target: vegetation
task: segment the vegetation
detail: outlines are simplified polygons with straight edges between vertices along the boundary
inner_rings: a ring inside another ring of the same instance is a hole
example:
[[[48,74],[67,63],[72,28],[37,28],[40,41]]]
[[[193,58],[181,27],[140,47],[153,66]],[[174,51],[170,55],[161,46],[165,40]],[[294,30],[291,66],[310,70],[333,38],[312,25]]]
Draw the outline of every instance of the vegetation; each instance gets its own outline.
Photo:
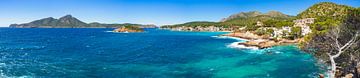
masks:
[[[257,29],[256,31],[255,29],[255,34],[260,35],[270,35],[275,31],[272,29],[265,29],[267,30],[263,29]]]
[[[197,22],[190,22],[182,24],[178,24],[174,25],[162,26],[165,27],[171,27],[186,26],[192,27],[199,26],[223,26],[219,23],[215,22],[199,21],[195,21]]]
[[[202,21],[194,22],[190,22],[182,24],[170,25],[164,26],[162,27],[167,27],[172,28],[170,27],[187,26],[191,27],[196,26],[205,26],[203,27],[210,26],[215,26],[228,28],[229,27],[244,27],[244,26],[248,27],[249,30],[257,30],[252,28],[256,28],[258,27],[254,27],[257,21],[263,22],[268,21],[277,21],[276,24],[277,24],[276,26],[285,25],[290,25],[293,23],[289,23],[292,21],[286,21],[293,19],[293,17],[288,15],[283,14],[279,12],[273,11],[268,12],[270,13],[263,14],[259,12],[255,11],[250,11],[252,12],[243,12],[238,14],[232,15],[228,18],[225,19],[220,22],[210,22]],[[275,24],[275,23],[270,23],[268,24],[270,27],[270,24],[274,26],[276,25]]]
[[[348,14],[351,9],[355,9],[355,8],[348,6],[344,5],[340,5],[330,2],[322,2],[312,6],[298,15],[297,16],[298,19],[305,18],[315,18],[315,23],[310,25],[310,27],[312,31],[313,32],[309,34],[304,37],[304,42],[300,43],[300,47],[304,47],[305,46],[304,44],[308,42],[313,38],[318,35],[323,35],[329,31],[330,30],[337,27],[337,26],[341,25],[341,24],[344,19]]]
[[[257,29],[256,31],[255,29],[255,34],[259,35],[263,35],[267,34],[265,30],[261,29]]]
[[[301,29],[301,27],[292,27],[291,30],[292,31],[288,34],[290,35],[285,38],[293,40],[295,39],[303,37],[302,36],[301,32],[302,34]]]
[[[254,31],[258,29],[259,28],[261,28],[259,26],[249,25],[250,26],[246,26],[245,30],[248,31]]]
[[[312,6],[298,15],[297,18],[309,18],[326,17],[332,17],[336,18],[336,20],[345,18],[350,9],[352,9],[354,8],[349,6],[343,5],[341,5],[330,2],[323,2],[316,4]]]
[[[314,24],[310,25],[313,32],[310,36],[312,36],[320,34],[325,34],[329,30],[337,26],[339,26],[344,19],[347,15],[349,11],[350,10],[355,8],[348,6],[344,5],[340,5],[330,2],[322,2],[312,6],[298,15],[297,14],[297,18],[301,19],[302,18],[314,18],[316,19]],[[310,39],[306,39],[309,40],[310,40],[311,37],[306,37]]]
[[[263,22],[265,27],[273,27],[280,28],[286,26],[293,26],[294,24],[290,19],[288,20],[268,20]]]
[[[267,29],[266,32],[266,34],[270,35],[273,34],[274,30],[272,29]]]
[[[343,75],[348,74],[353,74],[355,78],[359,78],[360,76],[359,70],[360,68],[360,49],[359,51],[360,45],[360,25],[360,9],[350,8],[345,6],[339,5],[346,9],[347,13],[343,14],[342,14],[337,17],[335,17],[327,15],[323,15],[317,19],[317,23],[313,24],[313,30],[315,30],[315,33],[311,34],[307,37],[305,37],[307,41],[307,43],[302,43],[302,49],[312,54],[316,57],[322,60],[331,66],[331,72],[330,74],[332,78],[345,76]],[[340,9],[339,12],[344,11],[340,8],[337,7],[337,9]],[[343,16],[341,15],[347,15],[347,16],[343,18]],[[338,73],[337,70],[341,70]],[[328,4],[330,3],[326,3],[324,4]]]
[[[143,29],[136,26],[132,26],[128,25],[130,26],[125,26],[123,27],[130,30],[134,30],[143,31]]]
[[[359,8],[354,8],[349,6],[343,5],[339,5],[334,3],[328,2],[322,2],[312,6],[295,17],[280,14],[276,12],[265,14],[260,13],[255,11],[249,12],[244,12],[237,14],[229,16],[231,17],[226,18],[220,22],[192,22],[183,24],[173,25],[174,26],[213,26],[236,27],[246,27],[245,30],[248,31],[255,31],[255,34],[261,35],[265,35],[274,32],[274,30],[269,29],[265,30],[260,28],[265,27],[273,27],[280,28],[284,26],[293,26],[294,24],[292,21],[295,19],[311,18],[315,18],[315,23],[310,25],[312,32],[304,37],[304,42],[300,43],[300,47],[307,52],[312,54],[319,59],[330,65],[332,68],[332,77],[339,77],[345,74],[351,73],[355,75],[355,78],[360,78],[360,50],[356,50],[360,48],[360,43],[358,43],[359,37],[358,37],[360,30],[360,12]],[[284,30],[283,33],[284,37],[290,39],[294,39],[303,37],[301,34],[301,27],[292,27],[290,32]],[[263,22],[263,26],[256,26],[257,21]],[[337,68],[343,72],[335,72]]]

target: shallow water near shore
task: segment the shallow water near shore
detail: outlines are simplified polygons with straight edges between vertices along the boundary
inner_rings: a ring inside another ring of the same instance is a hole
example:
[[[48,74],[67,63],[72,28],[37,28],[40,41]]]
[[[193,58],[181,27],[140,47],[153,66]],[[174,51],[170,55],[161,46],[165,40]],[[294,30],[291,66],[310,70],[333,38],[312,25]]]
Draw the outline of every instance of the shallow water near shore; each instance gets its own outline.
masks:
[[[165,30],[153,29],[145,29],[146,32],[140,33],[119,33],[105,32],[113,29],[22,29],[0,28],[0,60],[0,73],[1,77],[99,77],[144,78],[235,78],[302,78],[310,78],[315,77],[318,73],[322,72],[316,64],[316,60],[310,55],[302,52],[293,45],[276,47],[267,49],[259,50],[236,48],[228,47],[231,43],[242,41],[240,39],[222,38],[213,37],[227,32],[177,32]]]

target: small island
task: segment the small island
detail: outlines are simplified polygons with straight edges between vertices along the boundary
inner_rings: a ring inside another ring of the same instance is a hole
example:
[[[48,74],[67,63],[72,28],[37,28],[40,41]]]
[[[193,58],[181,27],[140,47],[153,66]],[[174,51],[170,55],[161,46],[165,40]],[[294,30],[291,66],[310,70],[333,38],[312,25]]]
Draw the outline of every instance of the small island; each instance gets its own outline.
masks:
[[[136,26],[122,26],[124,27],[120,27],[113,30],[113,32],[126,32],[124,33],[133,32],[143,32],[145,31],[141,28]]]
[[[8,27],[13,28],[116,28],[126,26],[136,26],[140,28],[157,28],[155,25],[151,24],[138,24],[128,23],[116,24],[118,23],[109,24],[101,23],[97,22],[87,23],[80,20],[76,18],[71,15],[66,15],[62,17],[61,17],[58,19],[51,17],[41,19],[33,21],[28,23],[16,24],[12,24]]]

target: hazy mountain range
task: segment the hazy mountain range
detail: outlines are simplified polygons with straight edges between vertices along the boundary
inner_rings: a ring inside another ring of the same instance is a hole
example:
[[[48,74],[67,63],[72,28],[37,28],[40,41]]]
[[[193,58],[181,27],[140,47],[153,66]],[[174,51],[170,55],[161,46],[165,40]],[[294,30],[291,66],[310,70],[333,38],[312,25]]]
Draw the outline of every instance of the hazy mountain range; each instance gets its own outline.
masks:
[[[88,24],[70,15],[66,15],[58,19],[56,19],[52,17],[45,18],[38,20],[33,21],[29,23],[19,24],[12,24],[8,27],[17,28],[115,28],[125,26],[138,26],[144,28],[151,28],[156,27],[155,25],[151,25],[133,24],[128,23],[120,24],[105,24],[94,22],[95,23],[90,23]]]

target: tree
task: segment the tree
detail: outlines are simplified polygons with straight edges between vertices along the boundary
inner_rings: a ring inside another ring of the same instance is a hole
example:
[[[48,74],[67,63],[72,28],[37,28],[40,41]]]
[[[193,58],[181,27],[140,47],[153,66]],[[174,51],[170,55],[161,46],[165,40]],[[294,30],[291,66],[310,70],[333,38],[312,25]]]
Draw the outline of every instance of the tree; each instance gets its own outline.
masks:
[[[331,63],[331,74],[330,72],[331,78],[335,78],[336,72],[336,68],[337,68],[335,60],[337,58],[343,53],[350,50],[353,46],[354,45],[355,45],[360,41],[359,34],[360,34],[359,31],[357,31],[353,33],[349,34],[352,35],[353,35],[353,37],[349,39],[351,40],[346,40],[345,43],[340,41],[341,31],[339,26],[338,28],[334,29],[327,34],[327,37],[330,39],[328,40],[335,41],[329,44],[331,45],[327,45],[333,47],[334,49],[334,50],[327,53],[327,54],[329,57],[329,59]],[[358,48],[359,49],[358,47],[356,50],[356,52]],[[342,30],[345,31],[347,30]]]
[[[341,25],[337,26],[333,26],[324,34],[315,34],[307,44],[305,44],[305,51],[312,53],[316,57],[329,64],[331,68],[329,73],[331,78],[339,77],[349,73],[354,74],[355,74],[355,78],[359,78],[359,72],[357,67],[360,66],[360,34],[360,10],[352,10],[348,15],[346,19],[343,21]],[[342,72],[337,72],[337,70],[341,71]]]
[[[258,29],[260,27],[252,25],[247,25],[249,26],[246,26],[245,30],[250,31],[254,31]]]
[[[266,34],[270,35],[274,33],[274,30],[272,29],[267,29],[266,32]]]
[[[301,33],[301,27],[293,27],[292,26],[291,31],[288,37],[286,38],[293,39],[300,38],[301,36],[302,31]]]

